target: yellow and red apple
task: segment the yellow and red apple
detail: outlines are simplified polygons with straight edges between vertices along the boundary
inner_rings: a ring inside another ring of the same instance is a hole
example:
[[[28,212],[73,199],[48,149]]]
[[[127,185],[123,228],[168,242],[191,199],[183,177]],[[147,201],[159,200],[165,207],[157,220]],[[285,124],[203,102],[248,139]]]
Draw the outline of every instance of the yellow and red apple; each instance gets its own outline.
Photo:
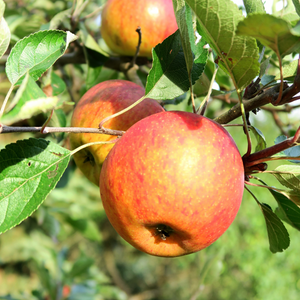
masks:
[[[105,118],[126,108],[146,94],[144,89],[138,85],[132,82],[123,80],[109,80],[98,84],[85,93],[76,106],[72,115],[71,126],[76,127],[98,128],[100,122]],[[74,154],[75,163],[89,180],[99,186],[100,171],[104,160],[114,144],[102,144],[90,146]],[[125,131],[138,121],[154,113],[162,112],[164,110],[157,101],[147,98],[127,112],[106,122],[105,125],[106,128]],[[109,141],[117,138],[111,135],[88,133],[70,133],[70,145],[72,149],[76,148],[87,143],[99,141]]]
[[[138,122],[129,129],[114,146],[107,157],[103,165],[100,177],[100,189],[102,201],[107,215],[111,223],[116,230],[125,240],[138,249],[152,255],[168,257],[184,255],[198,251],[207,247],[219,238],[227,229],[233,221],[239,209],[243,194],[244,184],[244,169],[242,159],[238,149],[233,139],[223,127],[208,118],[191,113],[183,112],[162,112],[148,117]]]
[[[172,34],[178,29],[174,12],[172,0],[108,0],[103,10],[102,15],[101,33],[104,40],[110,49],[117,54],[128,56],[132,56],[135,54],[138,43],[138,36],[136,29],[140,26],[142,33],[142,41],[139,53],[139,56],[143,56],[151,58],[151,54],[152,48]]]

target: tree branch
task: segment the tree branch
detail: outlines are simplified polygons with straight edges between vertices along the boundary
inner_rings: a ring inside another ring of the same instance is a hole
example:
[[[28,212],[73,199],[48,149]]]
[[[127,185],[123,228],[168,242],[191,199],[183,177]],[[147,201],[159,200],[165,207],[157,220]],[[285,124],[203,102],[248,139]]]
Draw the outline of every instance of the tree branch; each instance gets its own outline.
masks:
[[[267,104],[271,103],[274,104],[278,97],[280,85],[278,84],[253,98],[249,100],[243,100],[245,112],[248,112]],[[300,92],[300,75],[297,75],[293,84],[285,89],[281,100],[279,104],[280,105],[291,102],[293,96]],[[228,111],[214,119],[217,122],[221,124],[225,124],[241,116],[241,109],[239,104],[237,104]]]
[[[300,108],[300,105],[290,106],[292,105],[287,104],[286,103],[284,107],[278,108],[267,106],[261,106],[260,109],[267,111],[271,113],[277,113],[282,112],[289,113],[293,110],[299,108]],[[235,104],[239,103],[239,100],[234,98],[230,98],[226,97],[228,95],[216,95],[218,96],[214,96],[211,98],[216,99],[227,103],[231,103]],[[300,100],[299,99],[295,99],[299,97],[295,97],[292,99],[296,100]]]

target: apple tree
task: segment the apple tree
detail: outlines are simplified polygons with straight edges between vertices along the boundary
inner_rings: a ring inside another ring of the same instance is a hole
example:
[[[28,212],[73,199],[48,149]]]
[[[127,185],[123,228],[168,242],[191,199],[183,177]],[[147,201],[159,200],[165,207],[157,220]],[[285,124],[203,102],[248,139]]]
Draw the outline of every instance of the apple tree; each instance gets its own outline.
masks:
[[[99,119],[95,128],[71,127],[71,117],[75,106],[83,94],[99,83],[114,79],[126,79],[145,88],[145,95],[121,113],[133,108],[147,98],[155,99],[165,110],[183,110],[209,118],[222,125],[237,137],[244,168],[244,194],[250,193],[265,221],[269,247],[272,253],[282,252],[290,246],[289,230],[300,230],[300,131],[299,112],[300,72],[298,55],[300,48],[300,4],[296,1],[288,1],[288,5],[278,11],[274,9],[272,14],[267,13],[262,0],[243,0],[244,6],[239,8],[232,0],[173,0],[173,9],[178,29],[153,48],[151,57],[139,56],[139,49],[148,38],[142,27],[136,30],[136,53],[131,56],[113,53],[102,38],[100,30],[101,12],[105,1],[38,1],[34,4],[28,1],[19,8],[22,13],[17,15],[15,6],[18,1],[0,1],[0,104],[0,135],[1,139],[0,164],[0,233],[3,237],[34,216],[42,224],[48,217],[53,222],[47,211],[47,200],[59,187],[68,185],[68,181],[75,171],[73,155],[92,145],[105,143],[93,142],[74,149],[70,147],[69,133],[87,133],[113,135],[123,135],[105,128],[105,122],[117,116],[113,115],[103,120]],[[99,240],[95,222],[82,222],[82,218],[76,218],[59,204],[53,208],[67,224],[90,239]],[[60,298],[68,289],[68,280],[77,276],[76,269],[87,270],[93,263],[86,257],[77,259],[64,284],[59,287]],[[267,144],[268,135],[255,124],[267,115],[270,128],[279,133],[273,144]],[[261,188],[267,191],[271,201],[259,197]],[[56,289],[48,282],[51,300],[55,298]],[[119,287],[127,296],[131,294],[115,276]],[[39,268],[47,282],[48,278],[45,269]]]

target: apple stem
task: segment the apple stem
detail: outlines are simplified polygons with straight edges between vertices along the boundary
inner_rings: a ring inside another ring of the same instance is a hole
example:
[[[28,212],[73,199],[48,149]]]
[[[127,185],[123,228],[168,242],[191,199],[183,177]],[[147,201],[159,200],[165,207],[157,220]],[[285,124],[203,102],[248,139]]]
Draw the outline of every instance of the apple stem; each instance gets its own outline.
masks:
[[[119,112],[109,116],[102,120],[99,125],[99,129],[102,130],[108,130],[108,129],[103,127],[103,124],[109,120],[122,114],[128,111],[137,105],[141,102],[146,98],[146,95],[142,97],[132,104],[126,108],[120,111]]]
[[[261,205],[261,204],[257,198],[251,190],[245,185],[245,189],[247,190],[257,203],[260,207]]]
[[[299,127],[296,132],[294,136],[294,137],[289,138],[282,142],[275,145],[254,153],[247,156],[243,156],[243,158],[245,170],[249,169],[249,167],[254,166],[268,160],[274,160],[277,158],[272,158],[270,157],[278,153],[294,146],[297,145],[297,141],[299,140],[300,136],[300,127]],[[291,157],[287,157],[283,158],[280,159],[290,159],[290,158]],[[253,167],[249,171],[253,170]],[[295,159],[296,158],[291,158],[291,159]]]
[[[135,54],[129,66],[129,68],[133,67],[136,63],[136,60],[138,56],[140,49],[140,48],[142,41],[142,33],[141,28],[139,25],[135,31],[138,33],[138,43],[137,45]]]
[[[141,29],[139,26],[136,30],[139,36],[135,54],[130,62],[125,62],[120,64],[120,69],[124,74],[127,80],[131,81],[135,83],[144,88],[144,86],[140,78],[137,73],[138,69],[139,71],[139,67],[136,63],[140,49],[140,48],[142,41],[142,34]]]
[[[279,105],[281,100],[284,88],[283,73],[282,64],[282,60],[280,55],[277,49],[276,53],[278,57],[280,73],[280,88],[278,96],[276,100],[275,102],[274,100],[274,104],[275,106]]]

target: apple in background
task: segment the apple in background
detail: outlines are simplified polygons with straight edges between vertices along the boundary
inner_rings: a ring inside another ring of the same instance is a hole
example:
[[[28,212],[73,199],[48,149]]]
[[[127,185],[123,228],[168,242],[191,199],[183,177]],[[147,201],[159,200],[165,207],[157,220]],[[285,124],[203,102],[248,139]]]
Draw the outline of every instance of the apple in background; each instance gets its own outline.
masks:
[[[77,104],[72,115],[71,126],[76,127],[98,128],[99,124],[103,119],[120,111],[126,108],[145,95],[145,90],[141,87],[133,82],[122,80],[109,80],[98,84],[86,92]],[[100,171],[104,160],[110,150],[114,144],[104,144],[102,145],[94,145],[84,149],[74,154],[75,163],[89,180],[99,186]],[[125,131],[138,121],[152,114],[164,111],[157,101],[150,99],[145,99],[131,110],[119,116],[108,121],[104,125],[106,128]],[[99,141],[109,141],[117,138],[111,135],[87,133],[70,133],[70,147],[74,149],[84,144]]]
[[[135,54],[138,42],[138,35],[136,31],[137,27],[141,27],[142,35],[142,41],[139,53],[140,56],[151,58],[152,54],[151,55],[152,48],[172,34],[178,29],[174,12],[172,0],[108,0],[102,12],[102,18],[101,33],[104,40],[110,49],[117,54],[128,56],[132,56]]]
[[[138,249],[152,255],[166,257],[179,256],[195,252],[207,247],[219,238],[227,229],[233,221],[239,209],[243,195],[244,183],[244,169],[242,159],[238,149],[233,139],[223,127],[208,118],[187,112],[163,112],[148,117],[138,122],[129,129],[115,145],[107,157],[103,165],[100,177],[100,189],[103,205],[110,222],[116,230],[125,240]]]

